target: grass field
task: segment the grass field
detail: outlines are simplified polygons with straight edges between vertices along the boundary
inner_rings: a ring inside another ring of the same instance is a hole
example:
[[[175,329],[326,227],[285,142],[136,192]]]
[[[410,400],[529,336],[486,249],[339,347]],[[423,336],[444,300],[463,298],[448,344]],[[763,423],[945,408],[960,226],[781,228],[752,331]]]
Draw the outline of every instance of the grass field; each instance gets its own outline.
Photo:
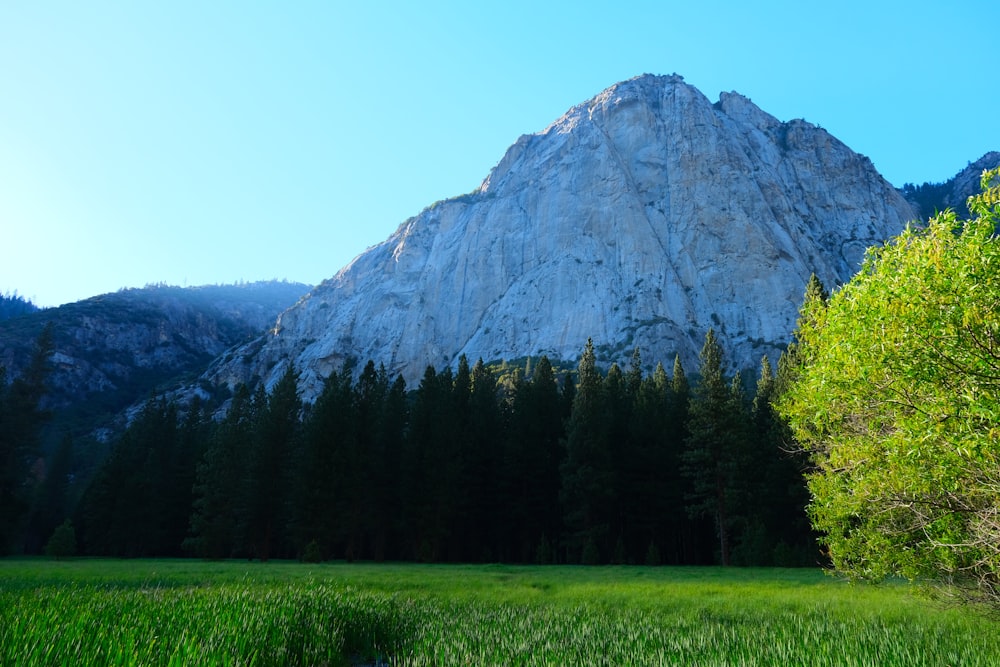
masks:
[[[872,665],[1000,665],[1000,624],[961,609],[944,609],[911,594],[907,585],[855,586],[810,570],[694,568],[452,566],[217,562],[155,560],[113,561],[0,560],[0,665],[327,665],[364,664],[419,665]]]

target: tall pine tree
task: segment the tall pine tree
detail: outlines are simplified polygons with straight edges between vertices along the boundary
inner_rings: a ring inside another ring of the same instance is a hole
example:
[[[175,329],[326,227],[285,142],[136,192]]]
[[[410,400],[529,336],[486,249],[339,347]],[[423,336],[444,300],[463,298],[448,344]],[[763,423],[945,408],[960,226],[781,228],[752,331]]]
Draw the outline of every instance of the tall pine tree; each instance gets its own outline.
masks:
[[[612,462],[608,439],[608,421],[605,409],[603,381],[596,367],[596,359],[592,340],[588,340],[578,365],[578,378],[571,415],[567,427],[567,453],[562,468],[561,500],[563,505],[567,534],[567,560],[571,562],[598,563],[610,557],[608,542],[611,531],[611,517],[615,504]]]
[[[81,499],[75,523],[79,528],[89,554],[125,557],[179,556],[187,530],[192,503],[191,494],[197,457],[193,440],[186,441],[176,406],[162,397],[149,400],[113,446],[110,455]],[[201,416],[194,416],[192,420],[199,421]]]
[[[710,517],[715,526],[721,564],[730,566],[733,531],[737,524],[745,434],[746,418],[738,374],[728,383],[723,372],[722,349],[713,331],[709,329],[700,356],[700,378],[695,395],[691,398],[686,448],[682,456],[684,474],[690,480],[691,488],[687,508],[691,517]]]
[[[52,326],[48,325],[37,338],[31,360],[23,374],[8,385],[5,369],[0,366],[0,554],[22,550],[24,525],[29,509],[33,484],[29,474],[30,465],[38,454],[40,428],[50,415],[41,406],[51,368],[50,358],[54,347]]]
[[[552,366],[547,356],[541,356],[530,381],[523,381],[518,384],[511,399],[502,491],[505,497],[505,533],[510,549],[507,558],[523,562],[551,562],[555,557],[555,544],[561,533],[561,515],[559,503],[560,467],[563,459],[564,419],[564,400],[560,393]]]
[[[253,441],[256,424],[255,407],[247,385],[240,385],[235,391],[224,419],[216,426],[208,440],[208,445],[197,466],[193,494],[193,507],[190,520],[190,534],[184,545],[189,552],[205,558],[220,559],[232,557],[241,553],[237,527],[240,522],[239,506],[244,483],[247,475],[248,443]]]
[[[281,549],[288,537],[285,532],[288,517],[290,480],[300,427],[301,402],[298,391],[298,374],[290,363],[263,404],[249,457],[248,473],[243,491],[244,535],[250,547],[250,555],[264,562]]]

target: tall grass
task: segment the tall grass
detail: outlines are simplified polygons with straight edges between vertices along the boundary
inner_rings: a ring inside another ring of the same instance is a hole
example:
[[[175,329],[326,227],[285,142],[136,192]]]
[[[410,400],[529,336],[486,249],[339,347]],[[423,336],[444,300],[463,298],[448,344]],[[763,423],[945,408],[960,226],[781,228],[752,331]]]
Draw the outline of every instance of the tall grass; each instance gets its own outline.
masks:
[[[195,561],[63,561],[0,561],[0,665],[94,664],[103,665],[336,665],[384,662],[400,665],[1000,665],[1000,627],[988,619],[962,610],[939,608],[911,595],[905,585],[855,586],[807,570],[742,570],[702,568],[619,568],[389,565],[204,563]]]
[[[223,585],[218,587],[133,589],[74,586],[26,591],[4,596],[4,611],[0,616],[0,665],[90,664],[101,665],[193,665],[197,664],[312,665],[340,664],[351,655],[371,657],[400,649],[394,642],[406,635],[397,606],[389,597],[318,583],[314,585]]]

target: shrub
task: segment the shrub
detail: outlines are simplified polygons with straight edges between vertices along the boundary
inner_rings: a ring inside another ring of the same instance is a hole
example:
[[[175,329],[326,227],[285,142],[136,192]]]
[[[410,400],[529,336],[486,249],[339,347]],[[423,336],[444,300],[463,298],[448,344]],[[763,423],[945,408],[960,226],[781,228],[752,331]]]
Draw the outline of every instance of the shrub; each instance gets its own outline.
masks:
[[[62,524],[55,528],[45,547],[45,552],[47,556],[58,559],[68,558],[76,555],[77,548],[77,544],[75,532],[71,522],[67,519]]]

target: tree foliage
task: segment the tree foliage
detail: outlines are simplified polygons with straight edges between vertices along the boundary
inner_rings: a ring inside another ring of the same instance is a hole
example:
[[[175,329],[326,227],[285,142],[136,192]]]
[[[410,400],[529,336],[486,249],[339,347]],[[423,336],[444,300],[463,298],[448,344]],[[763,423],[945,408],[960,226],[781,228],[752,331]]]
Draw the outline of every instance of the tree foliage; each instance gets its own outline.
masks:
[[[251,553],[264,562],[280,551],[278,546],[284,542],[284,532],[289,524],[288,517],[291,495],[294,482],[293,469],[300,433],[301,403],[298,392],[298,373],[290,363],[266,399],[255,399],[260,407],[256,431],[250,443],[247,474],[242,491],[242,525],[244,540],[251,548]]]
[[[561,498],[564,505],[569,544],[573,554],[586,554],[590,558],[600,558],[601,545],[607,555],[607,544],[612,534],[611,516],[616,498],[615,470],[612,449],[612,415],[604,385],[596,366],[596,358],[592,341],[588,340],[578,366],[578,381],[571,414],[566,428],[567,454],[562,466]],[[611,382],[622,375],[614,365]]]
[[[13,293],[4,293],[0,294],[0,321],[33,313],[38,311],[39,307],[34,304],[28,299],[14,291]]]
[[[57,559],[69,558],[75,556],[77,551],[77,546],[75,532],[71,522],[67,519],[61,524],[55,528],[45,547],[45,552],[47,556]]]
[[[722,359],[722,348],[711,328],[707,334],[701,353],[701,377],[695,396],[691,399],[686,446],[682,456],[684,474],[691,482],[688,510],[693,517],[706,516],[711,517],[716,528],[721,564],[731,565],[732,534],[738,522],[738,508],[743,500],[743,474],[745,470],[748,435],[748,417],[742,390],[741,379],[738,373],[727,382],[723,372]]]
[[[38,454],[39,434],[42,426],[52,415],[41,406],[47,388],[46,384],[51,371],[51,356],[53,349],[53,334],[51,326],[46,326],[35,341],[33,354],[26,370],[8,384],[6,369],[0,365],[0,554],[22,548],[24,524],[31,506],[31,494],[35,485],[29,469]]]
[[[860,273],[827,301],[807,299],[799,325],[797,363],[780,406],[800,443],[810,452],[815,469],[809,480],[811,519],[823,538],[836,568],[853,576],[874,579],[895,575],[937,582],[966,597],[1000,607],[1000,264],[1000,168],[983,174],[983,194],[969,199],[973,218],[963,222],[949,210],[922,227],[910,226],[898,238],[870,252]]]
[[[196,466],[205,438],[202,412],[196,405],[183,420],[179,417],[176,405],[160,397],[148,401],[114,445],[108,458],[84,494],[74,520],[86,551],[122,557],[179,556],[190,520]]]
[[[212,558],[394,559],[458,562],[709,564],[720,558],[712,522],[715,495],[698,495],[695,480],[713,480],[723,470],[726,538],[740,564],[770,564],[780,539],[790,540],[805,557],[784,564],[810,564],[808,531],[790,537],[775,526],[800,525],[805,503],[780,496],[776,502],[745,503],[749,497],[771,498],[761,486],[784,453],[752,427],[750,406],[736,382],[718,373],[724,410],[716,415],[694,407],[684,368],[675,360],[673,378],[660,366],[646,376],[637,350],[625,371],[614,363],[602,374],[592,344],[586,345],[575,382],[543,356],[500,377],[480,360],[472,367],[463,356],[454,370],[427,368],[419,387],[408,393],[401,377],[390,383],[385,369],[369,362],[359,374],[351,363],[329,376],[316,402],[301,406],[293,367],[270,390],[237,388],[224,418],[209,422],[200,411],[152,399],[119,438],[74,515],[82,550],[88,555],[148,556],[187,553]],[[711,457],[687,457],[693,434],[711,432],[713,419],[724,419],[725,448],[701,440]],[[757,451],[753,467],[729,460],[731,452]],[[709,395],[703,377],[694,384],[699,401]]]
[[[241,536],[238,530],[242,514],[239,504],[247,475],[247,443],[251,442],[256,428],[256,413],[261,406],[256,405],[246,387],[242,384],[235,392],[225,418],[214,428],[204,453],[196,467],[190,528],[191,535],[184,543],[187,550],[203,557],[219,559],[235,555],[241,542]]]

